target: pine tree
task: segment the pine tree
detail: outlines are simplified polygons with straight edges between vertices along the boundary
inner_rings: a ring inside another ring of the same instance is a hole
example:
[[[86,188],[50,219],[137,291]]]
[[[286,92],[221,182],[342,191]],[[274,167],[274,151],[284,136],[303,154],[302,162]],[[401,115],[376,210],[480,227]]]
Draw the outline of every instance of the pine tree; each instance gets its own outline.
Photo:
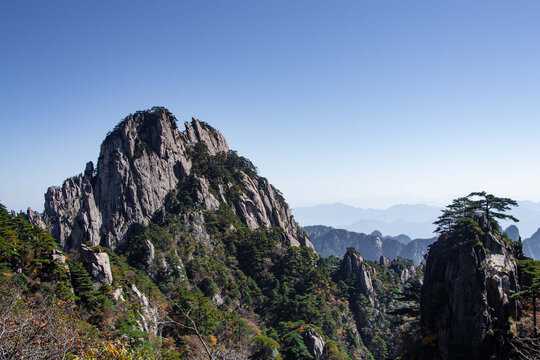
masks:
[[[535,260],[529,259],[524,259],[522,260],[518,260],[518,265],[521,271],[524,278],[522,282],[524,285],[522,290],[512,295],[512,297],[526,297],[530,298],[532,304],[533,312],[533,317],[534,337],[538,336],[537,328],[536,315],[537,311],[536,306],[536,301],[539,294],[540,296],[540,262]]]
[[[500,198],[482,191],[483,192],[471,192],[468,196],[455,199],[452,203],[442,210],[443,214],[433,223],[437,225],[436,232],[443,234],[454,230],[461,220],[467,218],[472,218],[476,215],[484,214],[488,220],[507,219],[516,222],[520,221],[513,216],[505,213],[514,206],[518,206],[517,202],[509,198]]]

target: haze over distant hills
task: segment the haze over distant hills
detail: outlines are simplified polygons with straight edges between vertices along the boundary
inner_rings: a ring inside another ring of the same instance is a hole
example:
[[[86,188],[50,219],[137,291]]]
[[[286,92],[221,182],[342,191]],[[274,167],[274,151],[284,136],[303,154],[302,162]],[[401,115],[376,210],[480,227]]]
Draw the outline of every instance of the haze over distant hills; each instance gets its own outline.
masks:
[[[353,247],[366,259],[374,261],[378,261],[382,255],[391,260],[397,257],[413,260],[416,265],[420,264],[428,250],[428,246],[434,242],[437,238],[418,239],[412,240],[407,236],[402,234],[396,237],[384,236],[378,231],[368,234],[353,232],[326,226],[306,226],[303,229],[308,235],[317,252],[324,257],[335,256],[341,258],[346,254],[348,248]]]
[[[391,236],[396,236],[400,234],[405,234],[412,238],[429,238],[434,236],[435,227],[433,223],[441,213],[442,207],[423,204],[399,204],[386,209],[368,209],[358,208],[341,203],[319,205],[308,207],[296,207],[292,209],[295,218],[301,226],[324,225],[368,234],[376,230]],[[540,203],[528,201],[519,201],[519,207],[512,209],[511,213],[521,221],[516,224],[523,238],[528,238],[540,228]],[[513,223],[501,221],[501,226],[505,228]]]
[[[301,226],[318,225],[325,225],[356,232],[369,233],[376,230],[380,231],[384,234],[395,236],[399,234],[406,234],[412,238],[427,238],[432,237],[435,229],[433,222],[439,215],[442,207],[426,205],[422,204],[414,205],[405,204],[395,205],[387,209],[367,209],[357,208],[341,203],[331,204],[318,205],[310,207],[297,207],[292,209],[295,218]]]

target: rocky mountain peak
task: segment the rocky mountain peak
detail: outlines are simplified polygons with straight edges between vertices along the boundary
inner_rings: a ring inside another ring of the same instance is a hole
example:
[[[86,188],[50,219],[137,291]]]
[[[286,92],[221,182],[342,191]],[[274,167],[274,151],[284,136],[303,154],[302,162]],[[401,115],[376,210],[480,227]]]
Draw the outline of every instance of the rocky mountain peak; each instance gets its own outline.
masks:
[[[517,241],[519,240],[521,236],[520,235],[519,230],[516,225],[509,225],[504,231],[509,237],[512,241]]]
[[[190,123],[186,122],[184,131],[179,131],[176,118],[164,107],[155,107],[150,110],[140,111],[125,117],[106,137],[101,146],[100,154],[96,169],[90,161],[83,173],[68,179],[59,187],[50,187],[45,196],[44,221],[64,249],[79,248],[84,243],[122,249],[129,246],[129,241],[137,232],[140,227],[147,225],[154,215],[163,207],[166,196],[177,188],[179,182],[192,174],[194,157],[199,156],[202,148],[204,156],[228,156],[230,151],[226,140],[221,133],[205,123],[193,118]],[[292,245],[312,245],[295,223],[288,207],[265,179],[244,174],[242,181],[245,190],[240,198],[235,201],[234,208],[250,228],[278,226],[283,228]],[[211,191],[209,187],[211,179],[198,176],[196,185],[197,201],[205,210],[217,210],[221,201],[228,201],[224,193],[229,183],[220,184],[220,191]]]

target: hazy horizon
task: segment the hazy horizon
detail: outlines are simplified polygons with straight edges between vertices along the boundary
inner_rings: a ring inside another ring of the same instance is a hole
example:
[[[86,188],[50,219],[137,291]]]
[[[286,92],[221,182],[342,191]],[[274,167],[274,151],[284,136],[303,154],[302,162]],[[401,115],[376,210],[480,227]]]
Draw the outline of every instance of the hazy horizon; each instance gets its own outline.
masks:
[[[336,203],[302,207],[292,207],[292,212],[296,220],[301,226],[320,225],[330,226],[334,228],[369,234],[375,230],[381,231],[385,235],[395,236],[405,234],[412,238],[429,238],[436,236],[433,222],[439,217],[444,206],[421,204],[396,204],[390,207],[381,209],[357,207],[341,203]],[[517,207],[513,207],[508,213],[513,215],[520,221],[516,223],[509,220],[499,220],[500,225],[504,229],[511,225],[516,225],[523,239],[529,238],[540,229],[540,202],[520,201]]]
[[[194,116],[223,132],[231,148],[250,159],[270,182],[283,192],[291,207],[342,202],[365,208],[384,208],[399,203],[448,204],[453,198],[480,190],[519,200],[540,201],[540,169],[538,165],[540,122],[540,50],[539,1],[480,1],[472,3],[343,1],[338,4],[323,1],[223,2],[146,2],[80,3],[59,0],[0,3],[0,37],[4,50],[0,62],[0,105],[2,109],[0,201],[10,209],[43,209],[43,195],[49,186],[60,186],[65,179],[82,172],[87,161],[96,161],[102,139],[125,115],[157,105],[169,108],[182,123]]]

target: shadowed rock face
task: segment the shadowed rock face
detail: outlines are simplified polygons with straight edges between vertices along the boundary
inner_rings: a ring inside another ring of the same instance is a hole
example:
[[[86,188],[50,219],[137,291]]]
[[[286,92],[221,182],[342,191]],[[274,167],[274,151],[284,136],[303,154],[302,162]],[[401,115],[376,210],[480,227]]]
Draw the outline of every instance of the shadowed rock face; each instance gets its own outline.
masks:
[[[461,237],[453,235],[440,237],[431,247],[427,261],[421,299],[423,342],[431,353],[433,359],[506,359],[506,335],[509,328],[509,317],[518,318],[518,303],[509,296],[518,290],[518,275],[514,254],[516,250],[504,241],[493,225],[489,223],[484,216],[476,219],[484,233],[466,237]]]
[[[43,219],[53,235],[65,250],[79,247],[87,241],[93,245],[102,245],[115,249],[123,249],[129,245],[129,241],[141,225],[147,225],[154,215],[163,207],[165,198],[170,191],[175,189],[180,180],[190,175],[192,168],[192,151],[196,144],[204,144],[210,155],[229,152],[227,142],[220,132],[194,118],[186,125],[183,132],[178,130],[176,118],[164,108],[154,108],[150,111],[142,111],[129,116],[116,126],[103,142],[96,170],[91,162],[87,164],[85,172],[66,180],[61,187],[50,187],[45,196],[45,209]],[[246,176],[242,180],[246,192],[235,203],[235,210],[250,228],[277,226],[283,228],[291,244],[297,246],[312,246],[293,219],[288,206],[279,200],[274,188],[263,178]],[[199,183],[197,191],[197,203],[205,210],[217,210],[220,200],[224,201],[224,191],[219,199],[209,191],[209,179],[197,178]],[[228,185],[222,184],[223,189]]]
[[[365,263],[363,259],[359,254],[352,251],[347,251],[343,259],[341,266],[341,278],[350,278],[354,276],[357,280],[362,294],[367,297],[370,297],[373,290],[372,279],[369,270],[369,266]]]

